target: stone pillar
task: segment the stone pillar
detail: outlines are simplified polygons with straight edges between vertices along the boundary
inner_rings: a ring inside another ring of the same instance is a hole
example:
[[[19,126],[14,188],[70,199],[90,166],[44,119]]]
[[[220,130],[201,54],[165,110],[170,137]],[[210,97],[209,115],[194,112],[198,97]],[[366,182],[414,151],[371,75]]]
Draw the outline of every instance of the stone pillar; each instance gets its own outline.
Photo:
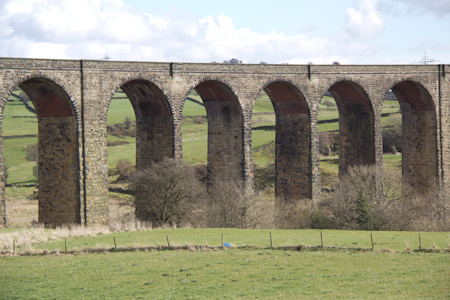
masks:
[[[312,179],[311,150],[311,122],[308,114],[282,114],[277,116],[276,125],[276,181],[275,185],[276,193],[276,197],[281,200],[289,201],[308,198],[313,198]]]
[[[213,182],[216,180],[229,180],[242,181],[244,174],[243,132],[243,121],[241,115],[232,113],[229,101],[224,101],[204,100],[206,109],[208,113],[208,182]]]
[[[434,184],[438,174],[437,149],[437,129],[435,111],[404,111],[402,117],[403,126],[402,165],[403,178],[404,182],[412,187],[419,192],[425,192],[428,188]]]
[[[108,175],[107,154],[106,121],[93,118],[87,114],[86,115],[84,134],[85,156],[84,162],[85,172],[85,222],[87,225],[100,224],[108,224],[109,220],[108,189]]]
[[[0,155],[0,227],[6,227],[6,220],[7,222],[6,213],[6,190],[5,192],[6,178],[4,161],[3,150],[3,137],[1,124],[1,120],[2,116],[0,114],[0,153],[3,155]]]
[[[440,126],[441,141],[442,161],[441,160],[442,167],[441,174],[442,178],[441,179],[444,187],[450,188],[450,65],[440,65],[440,77],[439,79],[440,83],[439,87],[440,105],[440,116],[441,118],[439,126]]]
[[[355,165],[370,165],[375,163],[375,149],[374,122],[373,113],[365,111],[360,103],[342,103],[339,114],[339,173],[341,174],[345,173],[348,167]]]
[[[48,118],[38,118],[38,126],[39,130],[38,141],[39,156],[38,160],[39,178],[39,222],[52,226],[59,225],[66,223],[81,223],[80,210],[79,166],[78,139],[78,131],[76,118],[72,117],[48,117]]]
[[[174,156],[174,139],[173,118],[170,116],[136,116],[136,167],[138,171],[150,166],[151,162],[160,161],[164,158]]]
[[[252,137],[252,129],[251,116],[245,115],[244,114],[243,131],[243,147],[244,153],[243,151],[244,159],[244,187],[248,195],[254,195],[254,164],[253,160]]]

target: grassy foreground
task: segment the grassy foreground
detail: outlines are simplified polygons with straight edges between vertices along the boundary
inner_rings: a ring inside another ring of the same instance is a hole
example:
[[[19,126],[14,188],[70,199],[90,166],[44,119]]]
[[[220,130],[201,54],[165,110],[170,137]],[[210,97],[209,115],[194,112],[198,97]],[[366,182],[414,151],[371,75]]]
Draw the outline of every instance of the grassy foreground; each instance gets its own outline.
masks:
[[[68,248],[107,245],[113,248],[112,239],[116,238],[120,251],[109,250],[94,254],[79,253],[66,255],[54,250],[53,255],[37,256],[17,256],[0,258],[0,299],[207,299],[240,298],[301,299],[450,299],[450,253],[405,252],[405,247],[416,248],[418,232],[374,232],[375,249],[397,249],[402,252],[390,251],[359,251],[349,247],[370,247],[370,233],[361,231],[323,231],[325,250],[295,251],[295,247],[271,249],[269,235],[272,231],[274,246],[306,244],[320,245],[320,230],[271,230],[203,229],[163,229],[159,230],[107,234],[91,237],[72,238],[67,240]],[[173,245],[191,244],[190,250],[164,250],[128,251],[121,245],[166,244],[168,236]],[[423,233],[423,247],[449,248],[450,233]],[[241,247],[224,250],[192,245],[199,244],[221,245],[221,234],[225,235],[224,240]],[[64,249],[64,242],[34,245],[39,247]],[[346,249],[335,249],[333,246],[350,246]]]

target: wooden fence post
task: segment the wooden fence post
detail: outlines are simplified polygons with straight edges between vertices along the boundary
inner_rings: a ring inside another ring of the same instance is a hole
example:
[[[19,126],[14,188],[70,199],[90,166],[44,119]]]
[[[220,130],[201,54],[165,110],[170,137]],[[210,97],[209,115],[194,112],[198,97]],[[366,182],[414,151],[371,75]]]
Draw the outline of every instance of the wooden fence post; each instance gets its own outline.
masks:
[[[419,249],[422,250],[421,236],[419,233]]]
[[[374,244],[373,239],[373,235],[371,232],[371,238],[372,250],[374,250]]]

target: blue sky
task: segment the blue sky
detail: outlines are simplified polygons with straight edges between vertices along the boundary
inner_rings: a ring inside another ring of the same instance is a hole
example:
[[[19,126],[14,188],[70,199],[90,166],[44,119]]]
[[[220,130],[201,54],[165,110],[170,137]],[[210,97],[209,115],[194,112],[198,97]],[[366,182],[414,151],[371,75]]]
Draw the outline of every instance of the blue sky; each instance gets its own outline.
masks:
[[[237,58],[247,63],[279,63],[302,64],[308,63],[327,64],[338,61],[344,64],[418,64],[425,53],[437,63],[450,64],[450,0],[332,0],[298,1],[282,0],[213,1],[159,0],[0,0],[0,57],[60,58],[81,59],[102,59],[106,54],[114,60],[197,62],[221,61]]]

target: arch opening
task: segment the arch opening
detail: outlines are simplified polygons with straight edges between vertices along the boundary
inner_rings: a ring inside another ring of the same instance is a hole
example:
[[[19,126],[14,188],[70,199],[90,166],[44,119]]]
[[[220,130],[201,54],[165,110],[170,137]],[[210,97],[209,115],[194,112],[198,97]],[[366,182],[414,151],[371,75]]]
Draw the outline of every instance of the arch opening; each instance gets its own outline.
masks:
[[[207,150],[208,130],[206,109],[202,99],[195,89],[192,89],[186,98],[183,106],[182,117],[182,137],[183,160],[197,166],[198,170],[203,176],[206,181],[207,157]]]
[[[173,117],[169,103],[163,92],[154,84],[145,80],[131,80],[120,87],[111,100],[108,110],[107,118],[108,166],[110,176],[108,181],[110,188],[128,189],[129,177],[133,172],[142,170],[150,166],[154,162],[160,161],[165,158],[174,156],[174,128]],[[134,197],[121,194],[109,198],[109,208],[110,222],[119,222],[126,221],[135,216],[139,218],[139,207],[135,207],[129,199]],[[135,156],[130,156],[130,152],[134,152]]]
[[[33,104],[28,108],[34,107],[36,112],[38,128],[37,133],[37,158],[38,164],[37,168],[38,184],[38,222],[50,227],[68,223],[81,223],[83,218],[80,188],[80,174],[78,128],[78,119],[72,103],[66,92],[58,85],[49,79],[41,78],[31,78],[17,85],[29,98]]]
[[[37,195],[38,171],[38,143],[38,121],[34,107],[28,96],[18,86],[10,95],[4,107],[1,122],[1,133],[3,140],[2,155],[0,156],[1,164],[4,168],[4,177],[2,181],[5,185],[5,199],[2,199],[1,210],[5,218],[4,223],[9,227],[19,227],[17,228],[29,227],[34,223],[38,221],[38,209],[39,205]]]

